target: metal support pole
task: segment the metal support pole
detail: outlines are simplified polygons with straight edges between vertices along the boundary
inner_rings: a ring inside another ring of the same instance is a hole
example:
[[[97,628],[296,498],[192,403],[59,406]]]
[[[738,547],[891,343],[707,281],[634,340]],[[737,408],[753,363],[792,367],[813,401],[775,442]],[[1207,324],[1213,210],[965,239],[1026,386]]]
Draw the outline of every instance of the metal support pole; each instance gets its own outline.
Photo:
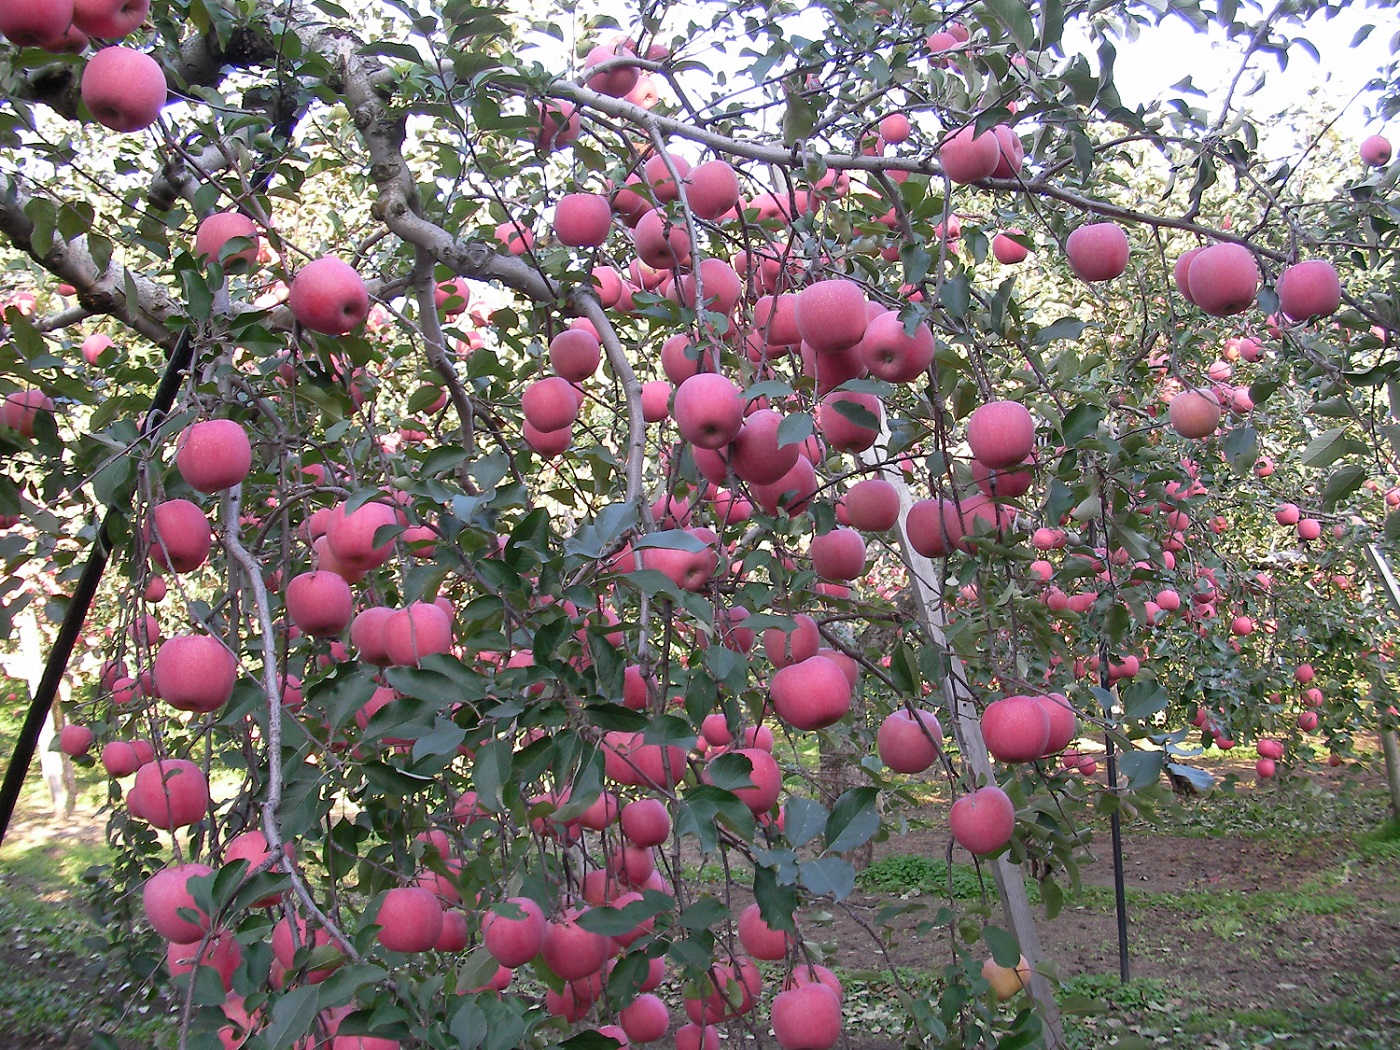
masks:
[[[70,601],[37,689],[30,704],[0,790],[0,845],[4,841],[45,720],[52,705],[106,567],[110,551],[108,520],[116,511],[109,507],[97,527],[91,551]],[[189,329],[185,328],[171,353],[164,373],[140,428],[142,437],[148,434],[166,417],[192,358],[192,340]]]
[[[1118,943],[1120,978],[1121,984],[1130,981],[1130,972],[1128,945],[1128,925],[1121,827],[1119,808],[1116,803],[1110,814],[1110,821]],[[1118,779],[1118,768],[1116,747],[1111,735],[1106,734],[1106,770],[1109,784],[1115,798],[1119,800]]]

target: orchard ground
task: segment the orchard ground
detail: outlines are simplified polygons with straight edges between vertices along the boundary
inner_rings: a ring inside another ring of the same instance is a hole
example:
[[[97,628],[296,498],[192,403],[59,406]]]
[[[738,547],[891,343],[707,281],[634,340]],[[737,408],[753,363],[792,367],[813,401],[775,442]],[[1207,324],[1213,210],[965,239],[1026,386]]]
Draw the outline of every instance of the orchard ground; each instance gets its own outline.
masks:
[[[1055,920],[1040,925],[1048,955],[1058,970],[1071,1047],[1322,1048],[1391,1050],[1400,1031],[1400,828],[1391,821],[1375,741],[1358,741],[1361,760],[1260,786],[1246,757],[1212,752],[1200,764],[1220,777],[1220,787],[1206,796],[1178,799],[1161,792],[1156,804],[1125,823],[1125,858],[1132,981],[1119,984],[1108,822],[1099,819],[1081,888]],[[89,883],[112,857],[105,842],[100,781],[79,771],[79,805],[69,819],[51,818],[34,777],[0,858],[0,1027],[13,1050],[83,1047],[94,1022],[120,1033],[122,1047],[146,1049],[176,1046],[175,1009],[158,972],[141,984],[82,942],[98,930],[88,908]],[[913,931],[933,918],[946,894],[973,909],[983,895],[976,870],[961,851],[947,869],[946,791],[928,784],[927,805],[907,834],[878,844],[846,911],[831,909],[829,922],[809,908],[804,919],[846,987],[846,1041],[853,1050],[901,1047],[899,989],[925,995],[950,959],[946,930]],[[910,906],[888,948],[892,975],[861,923],[889,906]],[[693,857],[686,874],[722,894],[723,873]],[[994,888],[987,879],[988,901],[997,919]]]

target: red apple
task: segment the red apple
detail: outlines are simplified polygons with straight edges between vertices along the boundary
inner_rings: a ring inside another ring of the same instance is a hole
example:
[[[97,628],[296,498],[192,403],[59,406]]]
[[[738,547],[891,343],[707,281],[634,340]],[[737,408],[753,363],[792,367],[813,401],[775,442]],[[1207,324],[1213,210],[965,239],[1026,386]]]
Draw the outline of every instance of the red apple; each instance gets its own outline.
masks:
[[[1064,750],[1077,734],[1078,726],[1076,713],[1066,697],[1058,692],[1045,695],[1036,694],[1033,698],[1045,711],[1049,720],[1050,731],[1046,746],[1041,757],[1048,757]]]
[[[1020,464],[1032,454],[1035,441],[1035,426],[1029,411],[1019,403],[1004,400],[987,402],[975,409],[969,418],[967,426],[968,443],[975,458],[990,470],[1004,470]]]
[[[1361,142],[1360,151],[1361,161],[1366,165],[1376,167],[1382,167],[1389,163],[1392,156],[1392,146],[1388,139],[1378,134],[1370,136]]]
[[[777,961],[785,959],[794,936],[783,931],[773,929],[763,920],[760,907],[756,902],[748,905],[741,913],[737,925],[738,936],[742,949],[755,959],[766,961]]]
[[[802,339],[818,354],[852,348],[862,341],[867,326],[866,299],[862,287],[845,277],[815,282],[797,294],[795,306],[795,321]]]
[[[865,334],[859,345],[860,354],[870,373],[889,382],[910,382],[925,375],[934,358],[936,343],[929,326],[923,320],[917,323],[911,336],[905,333],[906,326],[895,311],[889,311],[874,318],[868,322]]]
[[[74,0],[72,18],[74,25],[86,35],[94,38],[117,39],[124,37],[138,28],[146,18],[149,8],[149,0]]]
[[[975,855],[982,856],[997,852],[1011,840],[1015,824],[1015,810],[1010,798],[999,786],[987,785],[957,799],[950,808],[949,823],[954,839],[964,848]]]
[[[9,393],[0,407],[0,424],[17,431],[26,438],[33,438],[35,421],[41,412],[52,417],[55,403],[38,389],[30,389]]]
[[[673,221],[660,211],[653,210],[645,213],[637,222],[632,231],[633,244],[639,259],[647,265],[657,269],[670,270],[689,262],[691,250],[691,241],[683,223]]]
[[[1226,316],[1241,313],[1253,304],[1259,287],[1260,279],[1259,269],[1252,253],[1242,245],[1227,242],[1204,247],[1190,262],[1186,278],[1190,291],[1190,299],[1204,311],[1213,316]]]
[[[149,55],[127,47],[115,46],[102,49],[88,59],[81,76],[81,96],[89,111],[99,123],[115,131],[127,133],[144,129],[156,121],[167,98],[167,85],[164,71],[158,62]]]
[[[999,233],[993,238],[992,247],[994,257],[1003,264],[1012,265],[1024,261],[1028,254],[1028,248],[1018,240],[1013,238],[1025,238],[1025,232],[1019,228],[1008,228],[1005,232]]]
[[[1129,249],[1126,233],[1114,223],[1104,222],[1080,226],[1071,232],[1066,242],[1066,254],[1072,269],[1085,281],[1100,282],[1114,279],[1124,272],[1128,263]]]
[[[91,729],[86,726],[70,723],[62,728],[59,734],[59,748],[62,753],[74,758],[86,755],[94,742],[94,735]]]
[[[439,900],[431,891],[418,886],[391,888],[385,895],[374,921],[381,927],[377,935],[379,942],[390,951],[414,953],[431,950],[442,933],[443,913]]]
[[[1337,272],[1330,262],[1315,259],[1298,263],[1283,271],[1278,280],[1276,288],[1281,311],[1291,320],[1301,321],[1333,314],[1340,308],[1341,288]]]
[[[811,983],[783,991],[774,997],[771,1008],[771,1022],[775,1038],[781,1050],[829,1050],[839,1041],[842,1029],[841,1001],[831,989],[820,983]]]
[[[659,845],[669,838],[671,831],[671,820],[665,804],[657,798],[643,798],[628,803],[621,809],[620,820],[623,833],[633,845],[645,848]]]
[[[871,416],[877,422],[882,416],[882,405],[878,396],[872,393],[858,393],[839,391],[825,395],[818,407],[818,427],[822,436],[832,448],[843,452],[858,453],[871,447],[879,436],[878,422],[876,426],[867,425],[866,418]]]
[[[981,718],[982,730],[989,752],[1001,762],[1021,762],[1032,761],[1045,755],[1050,738],[1051,726],[1048,712],[1032,696],[1012,695],[988,704]]]
[[[824,534],[814,537],[809,548],[813,567],[819,576],[827,580],[848,581],[861,577],[865,572],[866,544],[860,533],[854,529],[838,527]]]
[[[188,885],[190,879],[213,874],[213,868],[201,863],[185,863],[164,868],[147,879],[142,890],[142,906],[147,921],[161,936],[174,943],[188,944],[200,941],[209,927],[209,918],[196,905]],[[180,916],[179,911],[186,908],[196,912],[199,918],[193,921]]]
[[[161,644],[153,665],[154,688],[164,701],[179,710],[207,713],[216,711],[230,699],[238,675],[238,660],[220,640],[208,635],[176,635]]]
[[[487,950],[501,965],[514,969],[534,959],[543,947],[546,934],[545,918],[538,904],[531,899],[523,897],[512,897],[503,902],[516,910],[488,910],[483,916],[481,925],[484,944]]]
[[[325,539],[328,551],[339,564],[352,572],[367,572],[385,563],[393,552],[393,539],[389,538],[376,545],[375,538],[380,528],[402,524],[400,512],[384,503],[370,501],[348,514],[344,502],[332,508],[327,523]]]
[[[203,819],[207,813],[210,800],[207,780],[197,763],[184,759],[166,759],[145,763],[137,770],[135,782],[126,796],[130,814],[164,831],[191,825]]]
[[[655,1041],[664,1037],[669,1028],[669,1012],[664,1002],[654,994],[645,993],[637,996],[618,1012],[618,1020],[629,1040],[635,1043],[645,1043]]]
[[[215,493],[241,483],[251,471],[252,452],[247,432],[235,420],[213,419],[190,424],[181,432],[176,445],[176,466],[181,476],[192,488],[204,493]]]
[[[155,506],[143,526],[143,534],[148,542],[151,561],[160,568],[180,573],[190,572],[205,563],[212,548],[212,532],[207,518],[199,507],[188,500],[177,499],[165,501]]]
[[[882,763],[893,772],[909,774],[922,772],[931,767],[936,760],[942,737],[941,725],[933,711],[920,710],[913,714],[906,708],[900,707],[885,718],[877,732],[877,750]]]
[[[816,655],[821,645],[821,638],[818,626],[810,616],[800,613],[793,616],[794,628],[790,633],[778,627],[770,627],[764,630],[763,641],[766,656],[775,668],[782,668],[794,663],[802,662]]]
[[[73,3],[69,0],[11,0],[0,6],[0,33],[18,47],[35,47],[47,49],[49,44],[59,39],[69,27],[73,18]]]
[[[845,496],[844,503],[851,526],[864,531],[884,531],[894,527],[898,520],[900,505],[898,492],[891,483],[881,478],[864,479],[852,486]]]
[[[772,484],[784,476],[795,464],[799,454],[799,443],[795,442],[779,447],[779,429],[785,416],[773,409],[761,409],[748,415],[743,421],[742,426],[730,449],[731,461],[735,474],[744,481],[760,484]]]
[[[754,786],[729,789],[756,815],[770,812],[780,795],[782,784],[782,773],[770,751],[760,747],[747,747],[735,750],[731,753],[747,757],[751,766],[749,778]]]
[[[996,125],[991,130],[998,142],[999,152],[998,164],[991,176],[998,178],[1014,178],[1019,175],[1024,161],[1024,147],[1020,138],[1009,125]]]
[[[449,652],[453,641],[451,617],[437,604],[419,601],[405,609],[397,610],[384,620],[383,633],[385,652],[391,664],[399,666],[417,666],[423,656]]]
[[[291,283],[288,306],[295,319],[303,326],[317,332],[334,335],[348,334],[360,325],[368,316],[370,304],[367,288],[359,274],[352,266],[335,257],[325,256],[303,266]]]
[[[239,261],[251,266],[257,262],[260,239],[257,227],[249,217],[239,212],[215,212],[202,220],[197,229],[194,246],[194,254],[198,260],[220,261],[220,253],[226,243],[238,237],[252,241],[251,245],[229,255],[221,262],[226,268]]]
[[[800,730],[813,730],[827,727],[839,721],[850,710],[852,687],[841,667],[829,658],[817,655],[778,670],[771,678],[769,692],[775,713],[785,722]]]
[[[996,135],[990,130],[977,134],[974,127],[969,125],[961,128],[946,137],[938,148],[938,156],[945,175],[955,184],[966,184],[980,181],[993,175],[1002,161],[1001,147]]]
[[[741,391],[729,378],[713,373],[698,373],[683,381],[676,390],[672,412],[681,436],[696,446],[707,449],[720,449],[735,439],[743,426],[745,402]]]
[[[1214,433],[1218,427],[1222,416],[1222,407],[1214,392],[1207,388],[1195,388],[1181,391],[1171,401],[1168,414],[1171,425],[1181,436],[1192,439],[1204,438]]]
[[[609,952],[609,939],[601,935],[590,932],[578,924],[575,917],[566,916],[547,924],[545,940],[540,954],[549,969],[565,981],[577,981],[589,977],[602,969]]]
[[[739,200],[740,188],[736,172],[730,164],[723,160],[714,160],[693,167],[685,177],[687,188],[687,201],[693,213],[701,219],[716,220],[735,207]]]
[[[572,247],[597,247],[605,242],[611,227],[612,211],[608,197],[591,193],[573,193],[562,196],[555,207],[554,231],[560,243]]]
[[[595,374],[602,358],[599,340],[589,331],[582,329],[566,329],[551,340],[549,347],[549,358],[556,375],[572,384],[581,382]]]

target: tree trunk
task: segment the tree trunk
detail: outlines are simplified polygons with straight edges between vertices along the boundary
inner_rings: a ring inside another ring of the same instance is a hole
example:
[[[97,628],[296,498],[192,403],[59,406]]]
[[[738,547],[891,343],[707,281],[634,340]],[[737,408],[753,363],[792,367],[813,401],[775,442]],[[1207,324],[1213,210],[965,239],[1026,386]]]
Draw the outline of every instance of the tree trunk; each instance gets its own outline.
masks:
[[[39,735],[37,747],[42,776],[47,786],[53,812],[57,817],[72,812],[73,796],[68,786],[72,783],[72,773],[66,756],[51,747],[58,728],[52,708],[47,714]],[[11,676],[21,678],[29,683],[30,697],[36,692],[44,671],[44,641],[35,605],[31,605],[16,618],[20,647],[19,659],[12,667],[20,673]]]
[[[1400,733],[1393,729],[1380,731],[1385,762],[1386,776],[1394,819],[1400,822]]]

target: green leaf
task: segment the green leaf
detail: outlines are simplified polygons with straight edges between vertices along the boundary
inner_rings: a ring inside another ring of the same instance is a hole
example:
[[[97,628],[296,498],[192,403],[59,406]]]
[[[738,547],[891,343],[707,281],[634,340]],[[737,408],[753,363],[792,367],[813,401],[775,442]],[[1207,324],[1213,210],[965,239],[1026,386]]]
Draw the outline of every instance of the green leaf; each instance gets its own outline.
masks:
[[[993,959],[1000,966],[1011,968],[1016,967],[1020,961],[1021,951],[1018,941],[1011,933],[998,927],[989,925],[983,929],[982,936],[990,951]]]
[[[800,444],[814,433],[814,424],[810,414],[803,412],[794,412],[784,416],[779,425],[777,435],[779,449],[796,444]]]
[[[1308,467],[1325,467],[1330,466],[1343,456],[1354,455],[1364,455],[1367,451],[1365,446],[1355,439],[1347,435],[1345,428],[1334,428],[1319,435],[1310,442],[1302,454],[1302,462]]]
[[[799,903],[796,888],[791,885],[780,885],[772,869],[760,866],[755,868],[754,896],[764,922],[772,929],[792,933],[796,932],[794,915]]]
[[[1041,25],[1037,46],[1042,50],[1049,49],[1058,45],[1063,36],[1064,22],[1064,10],[1061,0],[1042,0],[1040,5]]]
[[[1322,499],[1325,506],[1331,509],[1358,489],[1367,476],[1367,468],[1360,464],[1348,464],[1339,468],[1328,478],[1322,494]]]
[[[860,787],[847,790],[837,800],[827,821],[826,834],[828,850],[839,853],[857,848],[869,840],[879,828],[880,819],[877,806],[878,790],[872,787]]]
[[[1035,346],[1044,346],[1056,340],[1078,340],[1082,335],[1087,325],[1079,319],[1071,316],[1058,319],[1048,326],[1039,330],[1034,337],[1033,342]]]
[[[1258,435],[1252,426],[1239,426],[1231,429],[1225,436],[1222,442],[1222,451],[1231,467],[1236,473],[1245,474],[1252,470],[1258,458]]]
[[[1100,406],[1086,402],[1076,406],[1066,414],[1061,429],[1064,443],[1069,446],[1075,445],[1080,441],[1095,434],[1106,416],[1105,410]]]
[[[718,756],[706,766],[706,777],[713,786],[729,791],[753,787],[754,783],[752,779],[753,763],[747,756],[732,752]]]
[[[309,1030],[319,1009],[318,999],[319,991],[317,985],[293,989],[276,1000],[272,1008],[270,1022],[263,1035],[270,1050],[287,1050]]]
[[[919,696],[920,676],[917,659],[909,646],[901,640],[896,646],[891,656],[889,670],[895,686],[900,695],[907,697]]]
[[[849,862],[838,856],[825,856],[815,860],[798,862],[799,878],[803,886],[813,893],[819,895],[829,895],[838,902],[851,894],[855,887],[855,869]]]
[[[474,785],[482,804],[492,811],[498,811],[503,807],[502,792],[503,786],[510,781],[513,762],[513,744],[507,739],[497,739],[489,742],[479,749],[472,766]]]
[[[1120,769],[1128,781],[1128,791],[1139,791],[1154,784],[1160,779],[1166,756],[1162,751],[1141,751],[1135,750],[1124,753],[1119,760]]]
[[[1029,12],[1023,0],[984,0],[985,9],[1005,28],[1021,50],[1026,51],[1034,47],[1037,39],[1037,35]]]
[[[634,544],[634,549],[656,549],[677,550],[689,553],[700,553],[707,549],[707,545],[699,538],[685,529],[674,529],[654,532],[640,538]]]
[[[806,844],[824,833],[828,818],[827,810],[817,801],[799,796],[790,796],[784,806],[784,833],[789,844],[796,848]]]
[[[955,274],[946,279],[940,289],[939,298],[941,305],[953,316],[960,319],[965,318],[969,310],[971,294],[970,283],[964,274]]]

